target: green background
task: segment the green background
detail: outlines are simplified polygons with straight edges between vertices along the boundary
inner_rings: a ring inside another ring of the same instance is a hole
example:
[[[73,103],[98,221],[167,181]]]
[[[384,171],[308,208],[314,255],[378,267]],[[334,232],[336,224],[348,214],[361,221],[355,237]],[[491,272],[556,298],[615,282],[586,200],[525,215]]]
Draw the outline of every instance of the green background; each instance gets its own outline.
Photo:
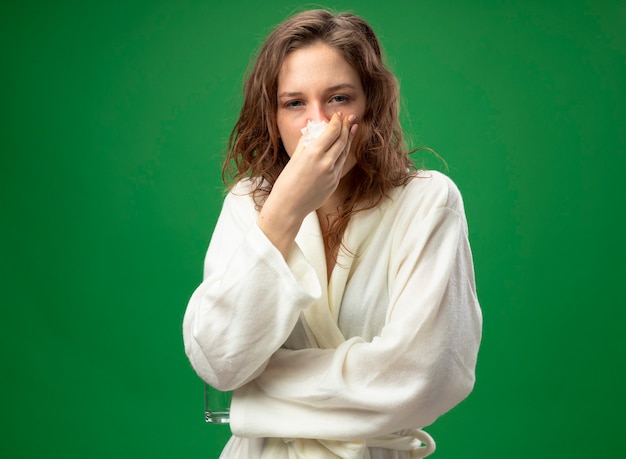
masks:
[[[201,279],[202,260],[223,196],[219,165],[240,101],[241,82],[248,60],[270,28],[301,6],[297,1],[153,1],[4,1],[0,7],[2,227],[1,239],[2,301],[0,325],[2,430],[0,456],[8,458],[216,458],[229,430],[203,424],[201,384],[185,358],[180,327],[188,298]],[[377,30],[403,89],[403,123],[413,146],[430,145],[444,158],[465,199],[485,328],[473,394],[429,429],[438,442],[437,458],[519,458],[614,457],[622,448],[625,377],[623,326],[626,317],[624,252],[624,199],[626,99],[626,1],[374,1],[332,1],[325,5],[362,14]]]

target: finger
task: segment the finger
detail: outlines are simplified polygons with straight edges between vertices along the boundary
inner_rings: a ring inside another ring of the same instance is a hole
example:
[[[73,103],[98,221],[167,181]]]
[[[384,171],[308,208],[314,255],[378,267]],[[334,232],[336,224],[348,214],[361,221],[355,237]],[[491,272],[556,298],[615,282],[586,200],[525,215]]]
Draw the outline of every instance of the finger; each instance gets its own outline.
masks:
[[[333,166],[333,170],[341,176],[343,176],[343,171],[346,163],[351,153],[353,141],[357,130],[358,125],[356,124],[350,125],[348,141],[345,147]]]
[[[342,126],[342,132],[341,137],[345,139],[346,145],[351,141],[350,135],[351,129],[356,120],[356,116],[352,113],[351,115],[344,117],[342,121],[343,121]]]
[[[350,127],[348,140],[347,144],[345,148],[346,155],[348,155],[350,152],[352,148],[353,142],[356,135],[357,127],[358,129],[358,124],[352,124]]]
[[[341,151],[340,156],[346,157],[350,152],[352,144],[356,131],[357,126],[355,123],[357,117],[353,114],[349,116],[344,118],[342,128],[342,133],[340,137],[342,142],[345,142]]]
[[[329,146],[328,151],[332,156],[332,160],[336,163],[343,154],[346,151],[347,145],[350,139],[350,130],[352,121],[355,119],[354,115],[343,117],[340,111],[339,113],[340,121],[341,122],[339,134],[332,145]]]

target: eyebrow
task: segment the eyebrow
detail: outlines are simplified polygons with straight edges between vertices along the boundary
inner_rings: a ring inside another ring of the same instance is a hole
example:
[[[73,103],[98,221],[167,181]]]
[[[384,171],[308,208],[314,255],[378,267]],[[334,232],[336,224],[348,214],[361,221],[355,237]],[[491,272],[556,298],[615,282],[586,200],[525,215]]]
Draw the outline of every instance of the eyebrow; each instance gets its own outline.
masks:
[[[347,83],[342,83],[325,89],[325,91],[329,92],[333,92],[338,90],[347,89],[354,89],[356,88],[352,85]],[[279,98],[292,97],[297,97],[302,95],[304,93],[297,91],[295,92],[283,92],[278,95]]]

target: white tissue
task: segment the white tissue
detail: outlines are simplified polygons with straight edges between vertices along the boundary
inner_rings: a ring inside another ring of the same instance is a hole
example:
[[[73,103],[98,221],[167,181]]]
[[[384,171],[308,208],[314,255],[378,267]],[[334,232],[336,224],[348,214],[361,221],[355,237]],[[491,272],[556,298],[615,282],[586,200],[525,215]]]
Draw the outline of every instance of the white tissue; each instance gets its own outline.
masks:
[[[309,120],[306,127],[301,129],[302,134],[308,133],[304,139],[304,144],[305,146],[309,144],[322,133],[328,124],[323,121],[313,121]]]

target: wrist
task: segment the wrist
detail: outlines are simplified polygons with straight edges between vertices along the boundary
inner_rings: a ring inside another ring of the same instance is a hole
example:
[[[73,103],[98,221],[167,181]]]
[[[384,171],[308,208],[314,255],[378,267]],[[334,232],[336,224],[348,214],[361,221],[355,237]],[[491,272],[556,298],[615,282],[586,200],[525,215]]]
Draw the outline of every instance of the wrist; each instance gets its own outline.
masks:
[[[268,199],[259,214],[257,221],[257,225],[275,247],[282,253],[285,258],[291,249],[292,245],[305,217],[289,211],[283,207],[273,205]]]

